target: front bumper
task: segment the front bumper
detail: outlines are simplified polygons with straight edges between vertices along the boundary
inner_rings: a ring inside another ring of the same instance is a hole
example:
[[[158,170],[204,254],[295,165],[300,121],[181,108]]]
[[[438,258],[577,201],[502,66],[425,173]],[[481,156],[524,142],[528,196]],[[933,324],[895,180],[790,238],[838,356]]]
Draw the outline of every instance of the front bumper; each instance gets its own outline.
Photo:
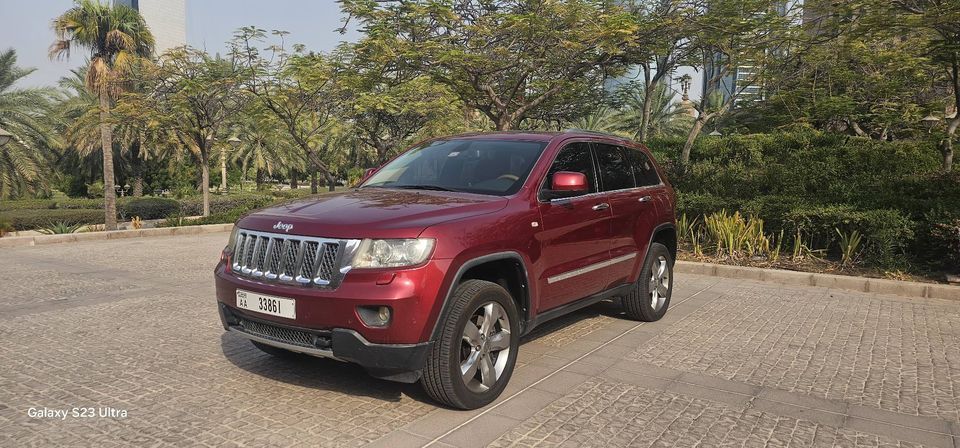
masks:
[[[249,314],[228,306],[219,302],[219,313],[224,329],[238,334],[254,341],[295,352],[321,357],[330,358],[361,365],[373,376],[390,380],[411,383],[417,381],[433,343],[431,342],[412,344],[385,344],[371,343],[355,330],[344,328],[335,328],[328,330],[315,330],[284,325],[260,319]]]

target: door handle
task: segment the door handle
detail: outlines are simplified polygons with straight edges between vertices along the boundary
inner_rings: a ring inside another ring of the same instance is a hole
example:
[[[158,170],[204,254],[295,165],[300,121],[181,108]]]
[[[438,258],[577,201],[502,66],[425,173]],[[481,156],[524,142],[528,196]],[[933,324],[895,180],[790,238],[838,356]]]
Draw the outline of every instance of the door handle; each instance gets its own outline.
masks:
[[[637,201],[642,202],[650,202],[652,199],[652,197],[648,195],[649,196],[644,196],[638,199],[640,200]]]
[[[610,205],[607,203],[602,203],[595,205],[591,208],[595,211],[600,211],[609,209]]]

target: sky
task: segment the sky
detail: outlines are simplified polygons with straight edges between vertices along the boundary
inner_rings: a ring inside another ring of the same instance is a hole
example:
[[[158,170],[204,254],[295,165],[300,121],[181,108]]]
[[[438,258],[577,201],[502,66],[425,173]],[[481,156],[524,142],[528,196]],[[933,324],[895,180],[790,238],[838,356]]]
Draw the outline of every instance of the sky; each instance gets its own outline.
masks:
[[[187,44],[215,53],[227,54],[225,42],[230,40],[234,31],[243,26],[255,25],[266,30],[280,29],[291,33],[287,38],[288,42],[305,44],[307,48],[316,51],[330,51],[344,40],[356,40],[358,35],[354,30],[343,35],[335,31],[341,24],[342,15],[335,0],[187,0]],[[12,47],[16,50],[19,66],[36,68],[35,72],[18,83],[17,87],[31,87],[53,85],[72,68],[82,65],[86,56],[78,51],[67,61],[52,61],[47,57],[49,47],[55,37],[50,28],[52,19],[73,6],[73,0],[0,0],[0,52]]]

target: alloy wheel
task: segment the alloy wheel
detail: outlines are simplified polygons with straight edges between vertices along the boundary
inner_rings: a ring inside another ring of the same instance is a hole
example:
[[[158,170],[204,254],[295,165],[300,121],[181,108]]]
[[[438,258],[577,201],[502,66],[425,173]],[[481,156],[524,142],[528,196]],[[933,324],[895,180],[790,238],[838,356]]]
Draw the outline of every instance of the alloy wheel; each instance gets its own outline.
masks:
[[[506,312],[500,304],[492,301],[482,305],[472,312],[462,331],[460,357],[460,371],[462,379],[467,388],[473,392],[482,393],[494,387],[504,372],[510,355],[511,345],[510,321]]]
[[[649,289],[651,302],[651,306],[654,311],[659,311],[666,301],[669,293],[670,275],[667,259],[663,256],[659,256],[654,262],[651,268],[651,277],[649,281]]]

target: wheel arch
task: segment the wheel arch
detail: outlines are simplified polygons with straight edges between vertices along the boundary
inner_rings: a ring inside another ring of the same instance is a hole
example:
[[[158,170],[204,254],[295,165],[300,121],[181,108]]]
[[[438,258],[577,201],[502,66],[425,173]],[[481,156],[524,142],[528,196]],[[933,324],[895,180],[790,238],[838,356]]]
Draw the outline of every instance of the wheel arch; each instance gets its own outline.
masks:
[[[667,247],[673,261],[676,262],[678,246],[676,226],[672,223],[663,223],[653,229],[647,248],[648,253],[653,243],[660,243]],[[645,253],[644,260],[646,257]]]
[[[512,251],[503,251],[473,258],[463,263],[458,269],[443,296],[443,303],[435,321],[430,336],[430,340],[436,339],[442,326],[440,324],[447,316],[452,305],[452,296],[461,282],[470,279],[484,280],[499,284],[507,290],[517,305],[520,320],[521,328],[526,328],[532,314],[530,285],[528,272],[525,261],[519,253]]]

